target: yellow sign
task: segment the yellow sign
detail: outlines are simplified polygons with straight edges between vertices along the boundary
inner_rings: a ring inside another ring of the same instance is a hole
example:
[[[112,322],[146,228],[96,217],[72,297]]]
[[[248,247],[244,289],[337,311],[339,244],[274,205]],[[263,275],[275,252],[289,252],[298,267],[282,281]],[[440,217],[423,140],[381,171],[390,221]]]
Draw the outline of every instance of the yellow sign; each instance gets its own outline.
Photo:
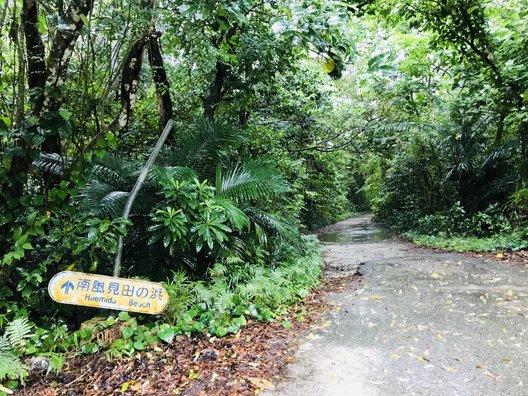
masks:
[[[55,275],[48,284],[48,291],[53,300],[60,303],[134,312],[150,314],[160,314],[168,304],[169,298],[166,290],[161,284],[147,281],[106,276],[69,271],[64,271]]]

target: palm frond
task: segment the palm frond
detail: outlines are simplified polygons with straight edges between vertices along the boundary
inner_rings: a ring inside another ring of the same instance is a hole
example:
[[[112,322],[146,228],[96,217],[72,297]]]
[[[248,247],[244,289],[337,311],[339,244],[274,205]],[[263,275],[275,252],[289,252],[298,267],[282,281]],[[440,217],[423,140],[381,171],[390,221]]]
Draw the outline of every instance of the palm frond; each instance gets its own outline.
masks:
[[[484,190],[481,196],[481,201],[491,201],[495,198],[502,196],[509,196],[515,188],[516,182],[516,175],[510,175],[502,178],[498,178],[491,181],[486,184],[483,189]]]
[[[283,220],[280,216],[253,207],[246,209],[246,213],[250,219],[256,226],[256,232],[259,228],[268,234],[277,236],[281,239],[294,241],[299,234],[299,232],[296,227]]]
[[[126,257],[124,269],[125,273],[130,276],[135,276],[139,275],[146,276],[150,279],[159,281],[169,279],[175,271],[184,270],[189,271],[195,271],[199,265],[197,257],[186,251],[180,251],[177,255],[171,256],[168,251],[162,247],[161,243],[148,244],[149,237],[147,233],[131,228],[127,235],[124,258]]]
[[[153,184],[157,184],[163,181],[172,178],[181,181],[191,181],[198,178],[198,175],[191,169],[187,167],[181,166],[154,166],[148,174],[147,181]]]
[[[116,218],[121,216],[124,207],[128,198],[129,192],[127,191],[115,191],[116,186],[108,184],[95,178],[87,183],[85,187],[81,190],[79,196],[85,203],[91,212],[98,216],[109,218]]]
[[[473,131],[478,134],[482,135],[486,131],[494,127],[493,118],[494,120],[494,113],[478,113],[471,122],[469,127],[471,131]]]
[[[92,169],[92,178],[116,186],[120,189],[124,189],[124,187],[129,187],[131,188],[137,178],[137,176],[141,170],[141,163],[137,161],[128,161],[119,157],[107,153],[103,158],[96,160]]]
[[[38,159],[32,163],[32,166],[41,171],[58,177],[62,177],[66,175],[71,164],[71,160],[67,158],[56,153],[47,153],[41,152]]]
[[[266,197],[269,197],[289,191],[289,187],[287,183],[272,165],[262,160],[250,160],[243,163],[238,163],[229,169],[223,170],[218,166],[216,176],[216,195],[222,198],[229,198],[236,202],[246,202],[250,200]]]
[[[95,164],[92,169],[91,180],[80,190],[79,197],[88,209],[94,214],[101,217],[110,218],[115,218],[121,216],[129,195],[143,166],[142,162],[134,161],[127,161],[111,155],[107,155]],[[155,167],[155,170],[150,172],[137,199],[134,204],[133,210],[133,214],[142,213],[151,209],[156,200],[156,193],[160,191],[159,187],[162,175],[166,174],[171,171]]]
[[[240,231],[249,225],[250,223],[249,219],[243,211],[233,204],[231,200],[227,199],[218,198],[216,202],[220,203],[225,210],[226,215],[230,223],[234,225],[236,229]]]
[[[428,123],[418,122],[399,122],[395,123],[379,123],[372,125],[369,129],[373,131],[375,134],[379,133],[384,136],[394,134],[392,135],[397,135],[415,131],[430,130],[439,131],[442,129],[437,125]]]
[[[242,262],[242,258],[244,257],[246,245],[242,239],[238,237],[232,236],[225,242],[225,245],[221,248],[220,255],[226,264],[233,264],[237,262]]]
[[[174,166],[177,165],[191,168],[198,174],[200,179],[213,178],[216,165],[220,162],[223,162],[229,154],[247,140],[241,129],[228,124],[216,121],[214,122],[203,119],[181,134],[180,145],[164,154],[159,162]]]
[[[483,170],[487,168],[491,167],[501,160],[505,160],[511,156],[511,152],[514,148],[517,143],[515,140],[510,140],[501,146],[494,149],[486,158],[481,165],[481,169]]]

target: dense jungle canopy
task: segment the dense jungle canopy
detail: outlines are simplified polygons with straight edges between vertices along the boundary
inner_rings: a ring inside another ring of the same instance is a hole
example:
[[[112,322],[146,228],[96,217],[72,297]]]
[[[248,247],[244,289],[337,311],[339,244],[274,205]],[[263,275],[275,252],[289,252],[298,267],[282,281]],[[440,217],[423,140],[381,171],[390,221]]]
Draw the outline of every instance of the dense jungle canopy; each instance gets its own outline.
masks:
[[[0,0],[0,329],[24,316],[45,332],[75,330],[81,322],[97,314],[96,310],[51,303],[46,288],[51,277],[62,269],[110,275],[119,235],[125,235],[122,275],[166,282],[172,302],[164,320],[182,332],[207,330],[218,335],[234,332],[245,323],[242,314],[268,320],[283,303],[303,297],[317,281],[320,264],[318,246],[307,232],[357,212],[372,211],[378,223],[417,242],[475,250],[522,249],[528,246],[528,108],[528,4],[526,0],[419,0],[347,1],[325,0],[288,1],[278,0]],[[171,118],[175,124],[126,221],[122,217],[123,208],[138,176],[162,129]],[[38,337],[16,353],[57,352],[57,342],[49,344]],[[0,380],[23,377],[0,368]]]

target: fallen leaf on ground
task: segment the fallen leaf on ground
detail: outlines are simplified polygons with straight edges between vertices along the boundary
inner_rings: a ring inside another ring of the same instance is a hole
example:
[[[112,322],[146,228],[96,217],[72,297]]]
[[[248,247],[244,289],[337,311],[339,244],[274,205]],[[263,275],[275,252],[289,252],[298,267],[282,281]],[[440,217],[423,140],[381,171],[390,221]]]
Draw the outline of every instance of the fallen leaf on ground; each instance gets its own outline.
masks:
[[[250,377],[246,379],[259,389],[274,389],[275,385],[270,381],[264,378],[260,378]]]
[[[384,296],[374,295],[370,295],[372,296],[363,297],[362,300],[380,300],[385,298]]]

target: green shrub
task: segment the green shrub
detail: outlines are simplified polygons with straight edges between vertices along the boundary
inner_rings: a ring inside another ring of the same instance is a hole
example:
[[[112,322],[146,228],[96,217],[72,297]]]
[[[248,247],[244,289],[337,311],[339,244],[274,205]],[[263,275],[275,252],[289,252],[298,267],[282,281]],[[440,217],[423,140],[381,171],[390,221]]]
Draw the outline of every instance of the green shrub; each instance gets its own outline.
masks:
[[[306,177],[301,187],[304,199],[303,206],[300,215],[301,222],[309,229],[313,229],[324,226],[341,219],[355,208],[348,199],[348,195],[351,188],[348,169],[349,157],[346,153],[340,151],[326,153],[319,153],[315,152],[307,156],[305,160]]]
[[[463,207],[462,208],[458,202],[446,211],[426,215],[418,219],[416,226],[412,227],[412,231],[419,234],[428,235],[454,235],[465,234],[470,228],[470,222]]]
[[[480,236],[509,233],[513,230],[510,222],[503,209],[497,203],[489,206],[486,210],[474,214],[471,219],[471,233]]]
[[[470,251],[477,252],[486,252],[506,250],[522,250],[528,248],[528,229],[524,229],[508,234],[490,236],[486,237],[464,236],[424,235],[416,234],[412,232],[405,233],[404,236],[414,243],[420,245],[462,252]]]
[[[409,145],[408,150],[397,155],[391,162],[382,179],[372,204],[375,216],[379,221],[392,228],[401,231],[407,231],[416,226],[420,218],[445,210],[454,204],[452,200],[454,190],[450,183],[445,183],[445,165],[436,143],[433,137],[426,138],[417,134]],[[430,219],[432,225],[443,219]]]
[[[170,296],[169,306],[164,315],[167,321],[173,325],[179,332],[188,332],[206,329],[210,334],[221,335],[235,332],[250,318],[261,320],[271,320],[282,308],[306,296],[309,290],[318,283],[322,261],[318,243],[312,238],[305,237],[306,253],[299,257],[291,256],[289,260],[273,266],[238,263],[229,264],[218,264],[209,270],[210,279],[206,281],[190,281],[184,273],[175,273],[172,281],[166,286]]]

